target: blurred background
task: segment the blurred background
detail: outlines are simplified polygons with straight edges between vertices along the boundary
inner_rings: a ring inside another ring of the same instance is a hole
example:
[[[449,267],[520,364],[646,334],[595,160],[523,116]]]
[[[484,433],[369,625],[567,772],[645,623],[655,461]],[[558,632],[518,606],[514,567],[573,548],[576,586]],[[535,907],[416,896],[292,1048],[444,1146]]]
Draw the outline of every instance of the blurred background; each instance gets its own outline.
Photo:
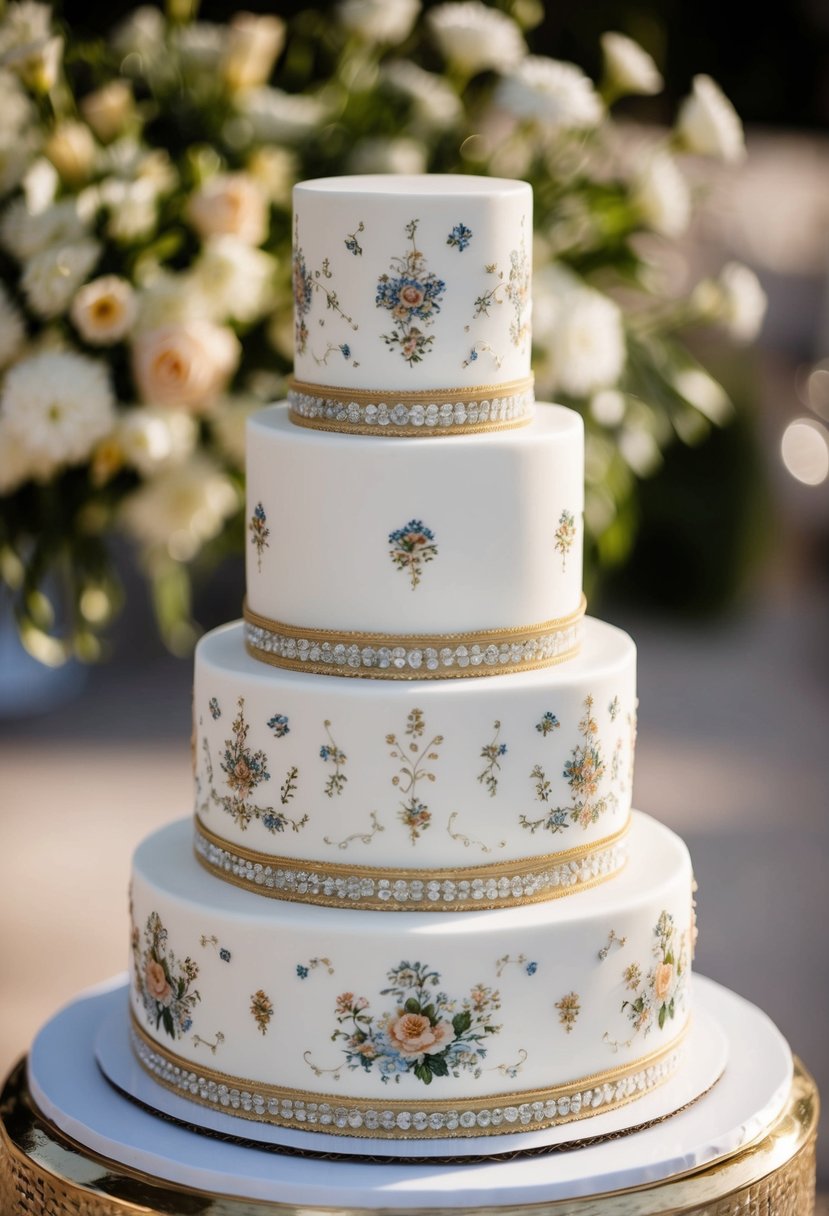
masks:
[[[642,306],[625,293],[650,289],[660,330],[647,362],[653,394],[621,372],[580,389],[549,358],[555,339],[538,351],[539,382],[584,412],[593,440],[589,610],[629,630],[640,648],[636,804],[680,832],[692,851],[699,885],[700,937],[696,968],[760,1005],[776,1021],[829,1096],[829,816],[829,90],[829,9],[807,0],[779,7],[772,22],[741,5],[620,2],[503,4],[534,54],[576,63],[610,95],[600,36],[618,29],[645,47],[664,75],[664,90],[636,89],[613,105],[614,147],[631,150],[630,188],[609,190],[590,160],[589,138],[579,129],[577,169],[556,159],[573,132],[550,145],[538,132],[544,117],[524,111],[510,131],[515,175],[533,179],[547,227],[537,235],[536,263],[556,262],[635,318]],[[81,988],[124,968],[127,955],[126,893],[131,849],[150,829],[191,810],[189,645],[195,632],[238,616],[243,585],[241,526],[227,510],[228,527],[196,570],[192,597],[139,529],[104,536],[121,590],[98,663],[38,664],[20,648],[9,611],[0,626],[0,1069],[11,1067],[43,1020]],[[372,132],[371,120],[346,110],[285,142],[300,169],[347,171],[337,140],[349,123],[361,125],[361,140],[408,139],[429,169],[453,167],[496,83],[438,53],[427,2],[396,45],[373,46],[357,26],[337,43],[337,6],[276,5],[291,34],[273,79],[288,92],[315,91],[330,77],[354,97],[377,95],[364,63],[412,54],[425,69],[446,76],[466,114],[432,128],[414,108],[392,108],[395,130]],[[682,170],[693,208],[686,222],[631,219],[639,149],[666,139],[679,157],[679,113],[698,73],[713,76],[744,122],[747,154],[701,156],[686,145]],[[106,75],[91,47],[131,17],[133,6],[118,0],[99,14],[78,0],[54,12],[84,94]],[[722,268],[735,263],[752,271],[769,304],[749,344],[694,284],[721,284]],[[233,326],[247,349],[259,343],[273,311],[290,316],[290,298],[279,272],[269,314]],[[565,189],[589,210],[590,225],[573,224],[573,211],[544,201],[544,182],[570,183],[582,173],[591,190]],[[35,508],[30,485],[7,480],[4,542]],[[264,398],[289,368],[283,332],[255,367]],[[125,457],[108,484],[129,499],[146,473]],[[259,243],[279,261],[286,204],[272,197],[272,236]],[[199,22],[227,23],[237,7],[214,0],[201,6]],[[214,412],[199,413],[200,445],[221,448]],[[677,396],[677,371],[706,369],[701,395],[689,385]],[[480,151],[459,162],[465,171],[505,171]],[[10,292],[18,291],[21,269],[6,251],[3,278]],[[824,1134],[819,1172],[829,1189],[829,1138]],[[231,141],[226,165],[238,171],[246,153]],[[129,278],[127,253],[116,241],[115,271]],[[241,476],[224,450],[225,474],[237,493]],[[196,170],[188,188],[199,191],[215,168]],[[168,263],[179,273],[193,253],[184,247]],[[29,640],[48,634],[35,609]],[[139,101],[157,87],[131,77]],[[29,297],[27,325],[40,325]],[[166,105],[161,84],[154,122]],[[6,605],[18,595],[9,579]]]

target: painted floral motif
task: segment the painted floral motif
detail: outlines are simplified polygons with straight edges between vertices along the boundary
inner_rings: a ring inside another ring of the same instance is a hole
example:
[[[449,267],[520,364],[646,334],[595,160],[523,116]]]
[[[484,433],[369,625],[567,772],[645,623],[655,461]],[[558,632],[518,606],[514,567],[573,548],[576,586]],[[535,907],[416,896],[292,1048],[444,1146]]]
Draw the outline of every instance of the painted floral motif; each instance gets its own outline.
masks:
[[[555,535],[555,550],[561,554],[562,560],[562,570],[566,570],[566,559],[574,543],[576,535],[576,527],[574,515],[565,509],[561,513]]]
[[[540,818],[533,820],[521,814],[519,823],[533,833],[540,828],[555,834],[563,830],[572,822],[586,829],[616,802],[613,795],[599,795],[599,788],[606,768],[598,733],[598,725],[593,715],[594,697],[588,696],[584,701],[585,713],[577,728],[584,738],[584,743],[575,747],[565,764],[563,774],[572,792],[573,802],[571,807],[550,807]],[[552,785],[541,766],[536,765],[531,774],[536,790],[536,800],[549,805],[552,792]]]
[[[237,704],[237,715],[232,725],[232,737],[226,740],[221,766],[230,794],[217,797],[220,805],[244,831],[255,817],[271,833],[283,832],[287,826],[298,832],[308,821],[307,813],[298,821],[271,806],[262,807],[252,801],[253,795],[259,786],[271,779],[265,753],[261,750],[254,751],[246,744],[249,727],[244,715],[244,698],[240,697]],[[280,791],[280,798],[283,806],[290,802],[295,792],[298,770],[292,766]]]
[[[331,724],[330,720],[325,720],[324,726],[328,739],[328,743],[324,743],[320,749],[320,758],[333,768],[326,781],[324,791],[329,798],[342,794],[347,781],[347,777],[342,770],[347,761],[347,757],[336,744],[330,730]]]
[[[221,961],[230,963],[231,959],[231,953],[229,949],[219,946],[219,939],[214,935],[208,936],[203,934],[200,939],[200,945],[204,948],[211,946],[215,948]]]
[[[546,711],[536,725],[536,730],[544,736],[546,736],[555,730],[559,729],[561,724],[555,714],[550,711]]]
[[[152,912],[147,919],[143,935],[143,950],[141,944],[141,936],[137,926],[133,926],[132,945],[135,966],[134,983],[147,1015],[157,1031],[161,1026],[172,1039],[179,1039],[192,1028],[192,1010],[200,999],[200,993],[192,987],[198,976],[199,966],[188,956],[181,962],[167,945],[168,935],[157,912]]]
[[[197,1034],[193,1036],[193,1042],[194,1046],[202,1045],[208,1048],[213,1056],[219,1047],[225,1040],[225,1036],[221,1031],[217,1031],[213,1041],[204,1038]]]
[[[274,714],[272,718],[268,721],[267,725],[272,731],[275,738],[279,739],[284,738],[290,731],[288,716],[281,714]]]
[[[473,236],[472,230],[460,222],[453,227],[447,237],[446,244],[451,247],[457,248],[458,252],[463,252],[469,245]]]
[[[503,359],[488,342],[479,342],[472,346],[467,357],[462,363],[462,367],[467,367],[478,360],[480,354],[487,353],[491,355],[496,368],[500,368],[503,362]]]
[[[404,741],[400,742],[395,734],[386,735],[386,742],[391,748],[390,757],[402,761],[402,767],[392,779],[392,784],[399,788],[404,797],[397,817],[408,829],[411,842],[416,843],[423,831],[427,830],[431,821],[431,813],[427,805],[420,800],[417,791],[418,784],[424,780],[434,783],[436,776],[424,768],[425,762],[439,760],[439,754],[436,750],[443,742],[443,735],[436,735],[425,745],[421,741],[425,733],[425,722],[422,710],[414,709],[408,714]]]
[[[251,534],[251,541],[257,553],[257,569],[261,572],[262,555],[265,549],[269,547],[268,538],[270,534],[270,530],[267,525],[267,518],[263,505],[260,501],[255,507],[248,528]]]
[[[609,933],[607,942],[598,952],[598,957],[601,962],[605,961],[614,945],[618,946],[619,949],[623,948],[626,943],[626,936],[618,936],[614,928]]]
[[[574,992],[570,992],[555,1003],[555,1007],[558,1011],[559,1015],[559,1021],[569,1035],[575,1025],[581,1010],[580,1001],[578,995]]]
[[[217,720],[221,715],[221,710],[217,698],[214,697],[210,699],[208,707],[213,720]]]
[[[345,246],[348,252],[355,256],[362,256],[363,250],[358,240],[358,234],[365,232],[365,225],[363,221],[360,221],[354,233],[348,234],[344,241]]]
[[[395,999],[395,1007],[378,1016],[371,1013],[369,1000],[346,991],[337,998],[335,1012],[338,1027],[331,1036],[334,1041],[341,1040],[349,1069],[378,1070],[382,1081],[398,1081],[401,1075],[411,1073],[428,1086],[434,1077],[459,1076],[465,1071],[480,1077],[487,1052],[486,1040],[502,1028],[491,1020],[500,1007],[500,993],[479,983],[459,1002],[439,990],[441,975],[422,963],[402,962],[387,973],[390,986],[380,992]]]
[[[513,316],[509,329],[510,337],[515,347],[523,347],[529,338],[530,266],[523,238],[520,247],[511,251],[509,273],[498,269],[497,263],[485,266],[486,273],[497,276],[497,284],[476,298],[474,316],[489,315],[492,305],[508,302],[512,306]]]
[[[533,976],[538,971],[538,962],[529,960],[527,956],[522,953],[515,957],[508,955],[503,956],[496,960],[496,976],[500,978],[507,966],[514,965],[524,970],[528,976]]]
[[[487,762],[483,770],[478,776],[477,780],[486,787],[490,795],[494,797],[497,791],[498,783],[498,774],[501,769],[501,759],[508,752],[505,744],[499,742],[501,723],[496,720],[493,728],[495,732],[493,740],[484,746],[481,752],[481,757]]]
[[[622,1009],[627,1015],[636,1033],[643,1032],[647,1035],[655,1023],[662,1031],[667,1020],[675,1018],[677,1007],[683,1002],[688,969],[686,937],[678,934],[673,917],[667,911],[663,911],[654,929],[653,963],[646,976],[638,964],[631,964],[623,973],[625,985],[634,994],[622,1003]]]
[[[269,1025],[274,1013],[274,1007],[272,1001],[263,990],[259,989],[251,997],[250,1011],[259,1030],[264,1036],[267,1032]]]
[[[352,361],[352,348],[349,343],[331,344],[329,343],[322,355],[317,355],[312,352],[314,361],[318,366],[327,365],[329,357],[333,354],[338,353],[342,356],[345,361]],[[359,362],[353,360],[351,365],[358,368]]]
[[[540,829],[549,831],[553,834],[558,834],[564,831],[570,826],[568,819],[569,813],[567,808],[555,807],[550,805],[553,790],[551,781],[547,778],[545,770],[539,765],[535,765],[531,772],[530,777],[533,781],[536,794],[536,800],[544,804],[547,809],[539,818],[533,820],[524,814],[519,816],[519,823],[533,834]]]
[[[612,722],[615,722],[621,708],[619,698],[617,694],[610,702],[608,706],[608,712]]]
[[[329,975],[334,975],[334,968],[329,958],[312,958],[305,964],[296,964],[296,973],[298,978],[303,980],[308,978],[311,971],[320,968],[326,970]]]
[[[307,348],[309,333],[307,321],[312,306],[314,291],[319,292],[324,296],[327,308],[335,312],[355,331],[359,328],[351,316],[346,313],[341,306],[337,292],[326,284],[334,277],[330,267],[330,259],[324,258],[321,269],[312,271],[308,267],[304,253],[299,242],[298,226],[296,227],[292,262],[292,273],[295,326],[295,345],[297,353],[304,354]]]
[[[434,335],[427,335],[424,330],[433,324],[435,317],[440,311],[446,283],[426,268],[425,256],[417,247],[416,234],[419,221],[413,220],[404,228],[412,247],[402,256],[391,259],[391,274],[382,274],[378,280],[375,303],[377,307],[387,309],[392,315],[392,332],[382,335],[389,350],[399,349],[401,356],[411,366],[421,361],[434,341]]]
[[[412,519],[403,527],[389,533],[390,557],[399,570],[408,570],[412,588],[416,588],[421,580],[422,566],[437,557],[438,550],[434,535],[420,520]]]

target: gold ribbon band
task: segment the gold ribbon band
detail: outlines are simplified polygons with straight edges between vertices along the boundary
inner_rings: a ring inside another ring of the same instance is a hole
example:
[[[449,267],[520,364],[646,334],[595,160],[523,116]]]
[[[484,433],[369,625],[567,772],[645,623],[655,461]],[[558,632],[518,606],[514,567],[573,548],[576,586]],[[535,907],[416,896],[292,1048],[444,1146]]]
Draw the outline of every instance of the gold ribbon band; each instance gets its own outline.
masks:
[[[258,660],[287,669],[339,676],[413,680],[458,678],[513,673],[548,667],[565,661],[579,653],[582,621],[587,604],[583,594],[578,609],[568,616],[535,625],[441,635],[405,635],[312,629],[284,624],[253,612],[244,603],[245,643],[248,653]]]
[[[237,886],[274,899],[367,910],[467,911],[530,904],[560,898],[593,887],[616,875],[625,864],[627,854],[625,842],[630,820],[617,833],[592,843],[545,856],[475,866],[427,870],[400,869],[300,860],[270,855],[231,843],[214,834],[196,817],[193,849],[199,862],[212,874]]]
[[[379,435],[397,437],[426,437],[499,431],[525,425],[532,419],[534,404],[533,377],[495,385],[414,391],[378,391],[331,387],[293,380],[289,384],[288,396],[291,420],[298,425],[321,430],[362,435]]]
[[[249,1120],[297,1130],[376,1139],[440,1139],[516,1133],[575,1122],[592,1115],[614,1110],[657,1088],[674,1074],[680,1061],[689,1023],[671,1043],[629,1064],[551,1087],[476,1098],[421,1100],[378,1099],[374,1100],[296,1090],[227,1075],[176,1055],[150,1038],[131,1010],[133,1051],[142,1067],[165,1088],[203,1106]]]

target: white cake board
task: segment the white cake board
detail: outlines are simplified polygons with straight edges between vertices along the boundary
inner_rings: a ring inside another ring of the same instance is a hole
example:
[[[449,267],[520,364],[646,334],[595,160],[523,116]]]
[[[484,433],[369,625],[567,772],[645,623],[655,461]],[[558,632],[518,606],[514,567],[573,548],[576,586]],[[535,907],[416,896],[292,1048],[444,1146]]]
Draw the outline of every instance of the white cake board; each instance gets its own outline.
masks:
[[[358,1138],[289,1128],[248,1120],[191,1102],[157,1083],[138,1063],[130,1045],[128,992],[125,988],[122,1001],[103,1019],[94,1045],[97,1061],[108,1080],[128,1097],[183,1124],[255,1144],[278,1146],[311,1154],[363,1159],[449,1159],[466,1164],[467,1159],[554,1149],[627,1133],[674,1115],[710,1091],[724,1073],[728,1058],[728,1039],[717,1020],[703,1007],[696,1005],[692,1024],[683,1046],[683,1061],[676,1075],[646,1095],[614,1110],[553,1127],[488,1136],[436,1139]]]
[[[461,1166],[436,1161],[428,1165],[309,1160],[264,1148],[251,1148],[201,1135],[152,1115],[114,1090],[97,1067],[93,1048],[102,1023],[123,1002],[122,979],[74,1001],[54,1017],[38,1034],[29,1057],[29,1086],[39,1109],[59,1128],[94,1153],[156,1177],[211,1193],[314,1207],[396,1209],[539,1203],[638,1187],[689,1171],[736,1152],[764,1131],[783,1109],[791,1087],[792,1061],[788,1045],[766,1014],[713,982],[694,977],[694,1006],[719,1024],[728,1039],[729,1056],[725,1074],[709,1094],[673,1118],[629,1136],[574,1150],[494,1162],[485,1160]]]

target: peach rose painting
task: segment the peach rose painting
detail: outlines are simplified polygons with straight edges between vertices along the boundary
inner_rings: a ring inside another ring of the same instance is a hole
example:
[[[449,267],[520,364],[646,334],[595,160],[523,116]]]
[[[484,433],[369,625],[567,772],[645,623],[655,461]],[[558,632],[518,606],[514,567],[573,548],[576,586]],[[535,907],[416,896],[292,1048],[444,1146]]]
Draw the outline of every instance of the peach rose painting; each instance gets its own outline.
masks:
[[[661,1031],[669,1019],[673,1020],[679,1007],[684,1003],[686,984],[690,966],[687,947],[688,935],[677,932],[673,916],[663,910],[654,929],[653,966],[647,974],[637,963],[629,964],[624,973],[625,985],[634,995],[623,1002],[622,1009],[628,1016],[636,1033],[642,1032],[647,1035],[655,1024]]]
[[[179,1039],[192,1028],[192,1010],[201,998],[199,992],[191,987],[198,976],[198,965],[187,956],[181,963],[167,945],[167,931],[156,912],[152,912],[148,918],[143,935],[143,946],[138,928],[134,927],[132,936],[134,989],[150,1023],[157,1031],[161,1026],[172,1039]]]
[[[468,997],[455,1001],[440,989],[441,976],[425,964],[402,962],[388,973],[389,987],[381,990],[381,995],[394,998],[394,1007],[380,1016],[372,1015],[368,999],[346,991],[336,999],[335,1014],[338,1026],[332,1037],[334,1041],[341,1040],[349,1068],[371,1072],[376,1068],[384,1082],[399,1081],[400,1076],[411,1072],[427,1086],[436,1077],[459,1077],[462,1071],[480,1075],[487,1052],[486,1040],[501,1029],[492,1019],[500,1007],[500,992],[480,984],[476,985]]]

